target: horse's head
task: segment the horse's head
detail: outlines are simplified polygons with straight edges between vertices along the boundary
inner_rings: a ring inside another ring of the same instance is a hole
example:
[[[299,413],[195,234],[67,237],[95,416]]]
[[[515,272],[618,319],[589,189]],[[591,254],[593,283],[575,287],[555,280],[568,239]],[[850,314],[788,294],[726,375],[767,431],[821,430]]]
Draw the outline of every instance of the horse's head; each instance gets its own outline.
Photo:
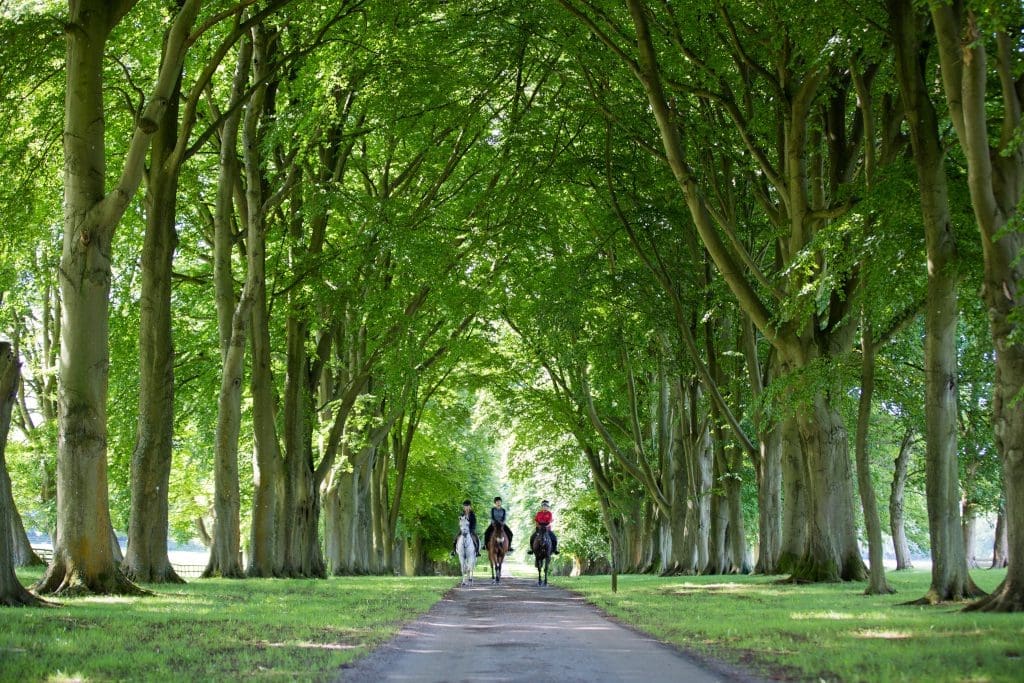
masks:
[[[466,515],[462,515],[459,519],[459,523],[460,533],[463,535],[468,535],[470,526],[468,517]]]

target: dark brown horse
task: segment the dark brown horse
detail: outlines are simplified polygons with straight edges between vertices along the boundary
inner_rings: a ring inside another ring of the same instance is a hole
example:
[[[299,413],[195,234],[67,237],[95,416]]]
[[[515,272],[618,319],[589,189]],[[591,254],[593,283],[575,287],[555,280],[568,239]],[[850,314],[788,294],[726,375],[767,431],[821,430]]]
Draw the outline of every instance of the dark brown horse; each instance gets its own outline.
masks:
[[[541,524],[531,539],[531,548],[533,552],[536,567],[538,571],[538,586],[546,586],[548,582],[548,572],[551,559],[552,543],[546,524]]]
[[[504,525],[499,523],[492,523],[492,529],[488,543],[487,548],[492,574],[492,583],[500,583],[501,574],[503,561],[508,551],[509,546],[509,542],[504,530]]]

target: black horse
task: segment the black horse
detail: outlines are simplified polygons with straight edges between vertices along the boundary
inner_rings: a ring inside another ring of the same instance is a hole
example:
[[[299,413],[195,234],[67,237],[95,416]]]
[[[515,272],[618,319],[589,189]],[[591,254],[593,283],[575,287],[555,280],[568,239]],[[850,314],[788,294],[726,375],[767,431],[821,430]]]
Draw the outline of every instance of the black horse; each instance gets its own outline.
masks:
[[[539,525],[531,540],[531,548],[533,551],[535,563],[538,573],[538,586],[546,586],[548,582],[548,572],[551,559],[552,543],[546,524]]]

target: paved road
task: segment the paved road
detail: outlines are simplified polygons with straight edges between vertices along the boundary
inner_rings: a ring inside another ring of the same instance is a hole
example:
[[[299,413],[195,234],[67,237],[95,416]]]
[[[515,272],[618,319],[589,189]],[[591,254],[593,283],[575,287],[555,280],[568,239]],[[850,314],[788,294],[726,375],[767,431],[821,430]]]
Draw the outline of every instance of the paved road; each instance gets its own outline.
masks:
[[[756,679],[720,666],[714,672],[670,647],[610,620],[578,596],[554,586],[537,587],[535,579],[504,578],[498,587],[485,578],[471,587],[454,589],[421,618],[407,626],[393,640],[341,671],[339,681],[418,681],[475,682],[484,681],[635,682],[685,681],[699,683]]]

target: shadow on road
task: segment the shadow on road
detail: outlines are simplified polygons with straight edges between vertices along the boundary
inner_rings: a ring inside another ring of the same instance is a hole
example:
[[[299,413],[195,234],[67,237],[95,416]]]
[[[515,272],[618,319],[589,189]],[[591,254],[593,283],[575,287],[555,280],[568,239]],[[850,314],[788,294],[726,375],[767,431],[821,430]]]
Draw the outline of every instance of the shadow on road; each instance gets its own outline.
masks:
[[[503,578],[500,585],[492,585],[487,568],[471,587],[455,587],[424,616],[406,626],[393,640],[340,671],[340,681],[533,681],[542,680],[591,682],[596,681],[691,681],[695,683],[730,680],[758,680],[723,667],[712,670],[675,649],[607,618],[577,595],[553,585],[538,588],[532,567],[516,567],[516,576]]]

